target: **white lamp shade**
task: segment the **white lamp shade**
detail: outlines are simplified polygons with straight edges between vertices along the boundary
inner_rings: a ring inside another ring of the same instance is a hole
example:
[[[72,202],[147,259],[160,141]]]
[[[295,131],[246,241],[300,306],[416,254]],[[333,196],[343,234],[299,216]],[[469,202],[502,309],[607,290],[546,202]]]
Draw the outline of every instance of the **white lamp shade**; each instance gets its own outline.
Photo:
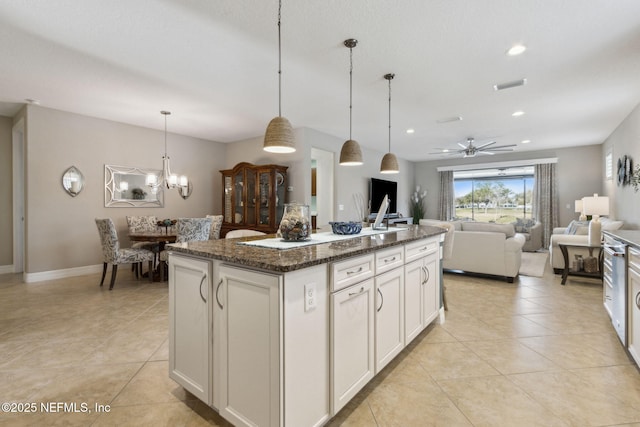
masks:
[[[179,185],[182,187],[188,186],[188,180],[187,176],[183,175],[179,177]]]
[[[578,213],[582,213],[583,211],[583,204],[582,200],[575,200],[575,208],[574,212]]]
[[[597,194],[592,197],[585,197],[582,199],[583,205],[583,213],[586,215],[595,215],[600,216],[609,214],[609,198],[605,196],[601,197],[600,198]]]

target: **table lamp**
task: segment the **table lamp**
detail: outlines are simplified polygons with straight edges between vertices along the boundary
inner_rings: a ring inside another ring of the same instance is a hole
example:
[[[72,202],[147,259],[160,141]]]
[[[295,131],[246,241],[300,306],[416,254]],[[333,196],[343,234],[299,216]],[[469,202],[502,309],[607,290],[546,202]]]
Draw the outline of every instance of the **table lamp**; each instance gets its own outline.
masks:
[[[586,216],[583,211],[583,203],[582,199],[578,199],[580,200],[575,200],[575,207],[574,211],[577,213],[580,213],[579,219],[580,221],[584,221],[587,219]]]
[[[584,215],[592,215],[592,219],[589,223],[588,241],[590,246],[596,246],[601,244],[601,224],[599,219],[600,215],[609,215],[609,198],[605,196],[599,198],[597,193],[592,197],[585,197],[582,199],[583,205],[583,211]]]

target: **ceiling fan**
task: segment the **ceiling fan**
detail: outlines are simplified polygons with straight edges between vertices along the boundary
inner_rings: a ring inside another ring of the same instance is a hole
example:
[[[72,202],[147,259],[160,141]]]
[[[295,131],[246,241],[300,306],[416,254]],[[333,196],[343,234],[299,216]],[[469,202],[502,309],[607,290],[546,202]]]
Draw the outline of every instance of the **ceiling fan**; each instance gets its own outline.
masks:
[[[462,149],[439,149],[442,151],[435,153],[429,153],[432,154],[457,155],[462,154],[463,157],[474,157],[477,155],[492,155],[499,152],[505,152],[512,151],[516,144],[493,146],[497,141],[492,141],[478,145],[474,145],[475,141],[473,137],[468,137],[466,141],[468,145],[458,142],[458,144]]]

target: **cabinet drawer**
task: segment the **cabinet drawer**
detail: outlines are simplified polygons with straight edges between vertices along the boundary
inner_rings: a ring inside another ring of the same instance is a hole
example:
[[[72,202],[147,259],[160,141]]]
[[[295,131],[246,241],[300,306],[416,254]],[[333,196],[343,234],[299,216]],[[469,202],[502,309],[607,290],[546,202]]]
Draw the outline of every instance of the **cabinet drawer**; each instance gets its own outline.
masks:
[[[374,255],[372,254],[350,258],[344,261],[333,263],[331,267],[331,291],[333,292],[368,278],[373,277],[375,268],[374,265]]]
[[[410,243],[405,245],[405,260],[408,262],[419,258],[437,251],[439,250],[440,242],[438,238],[431,238],[429,239],[425,239]]]
[[[398,245],[388,249],[377,251],[375,257],[375,274],[379,274],[393,269],[402,266],[404,263],[404,249],[402,245]]]
[[[629,246],[628,257],[628,262],[629,268],[634,270],[639,273],[640,273],[640,250],[630,247]]]

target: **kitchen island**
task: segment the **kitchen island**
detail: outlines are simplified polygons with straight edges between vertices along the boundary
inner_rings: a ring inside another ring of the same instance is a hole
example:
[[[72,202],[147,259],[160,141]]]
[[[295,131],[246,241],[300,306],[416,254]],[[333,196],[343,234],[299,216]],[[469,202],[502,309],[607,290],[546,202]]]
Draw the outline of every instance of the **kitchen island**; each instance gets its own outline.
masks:
[[[441,306],[441,259],[444,230],[437,227],[411,225],[381,231],[364,229],[360,235],[333,237],[327,233],[312,234],[311,243],[280,242],[272,236],[185,243],[167,246],[169,253],[170,377],[235,425],[284,426],[317,426],[325,424],[430,323],[445,316]]]

